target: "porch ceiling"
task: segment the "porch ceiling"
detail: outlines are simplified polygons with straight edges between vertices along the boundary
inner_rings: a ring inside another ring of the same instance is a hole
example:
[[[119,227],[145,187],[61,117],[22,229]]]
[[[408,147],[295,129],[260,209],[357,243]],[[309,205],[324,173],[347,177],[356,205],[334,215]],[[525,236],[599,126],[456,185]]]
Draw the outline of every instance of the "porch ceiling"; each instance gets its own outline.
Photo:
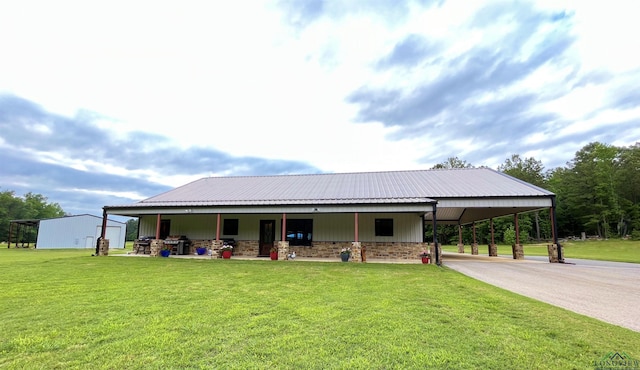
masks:
[[[436,216],[439,224],[459,224],[464,225],[499,217],[511,215],[518,213],[524,213],[542,209],[545,208],[535,207],[510,207],[488,208],[478,208],[458,207],[444,208],[438,207]],[[433,213],[429,213],[425,215],[425,219],[431,221],[433,220]]]

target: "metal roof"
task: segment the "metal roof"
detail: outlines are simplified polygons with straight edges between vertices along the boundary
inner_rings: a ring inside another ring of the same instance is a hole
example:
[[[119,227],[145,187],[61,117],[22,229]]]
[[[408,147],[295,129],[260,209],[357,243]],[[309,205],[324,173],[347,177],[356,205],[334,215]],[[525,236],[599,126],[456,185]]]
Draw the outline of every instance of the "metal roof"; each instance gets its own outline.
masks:
[[[429,203],[441,198],[516,197],[547,197],[554,194],[548,191],[488,168],[472,168],[466,169],[400,171],[326,174],[264,176],[214,177],[203,178],[161,194],[148,198],[128,207],[187,206],[230,205],[236,206],[249,205],[332,204],[407,203]]]

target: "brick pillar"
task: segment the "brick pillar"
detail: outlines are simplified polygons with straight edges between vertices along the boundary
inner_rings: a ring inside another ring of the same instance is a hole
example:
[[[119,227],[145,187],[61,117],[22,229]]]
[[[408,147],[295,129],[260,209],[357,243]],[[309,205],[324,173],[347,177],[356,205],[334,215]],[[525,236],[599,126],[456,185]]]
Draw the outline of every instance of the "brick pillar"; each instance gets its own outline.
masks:
[[[352,242],[352,244],[351,248],[352,252],[350,260],[352,262],[362,262],[361,254],[361,250],[362,246],[361,247],[361,242]]]
[[[492,243],[488,245],[488,253],[490,257],[494,257],[498,256],[497,247],[497,245],[493,243]]]
[[[548,247],[549,262],[551,263],[555,263],[564,262],[564,257],[561,261],[558,256],[558,249],[560,248],[564,248],[560,245],[556,244],[549,244]],[[564,256],[563,249],[561,251],[561,255]]]
[[[158,257],[160,254],[160,249],[161,251],[164,245],[164,241],[161,239],[154,239],[151,241],[150,250],[150,256],[153,257]]]
[[[478,244],[476,243],[472,243],[471,247],[471,251],[472,255],[478,255]]]
[[[289,252],[289,242],[287,241],[279,241],[277,242],[278,256],[278,260],[286,260]]]
[[[221,254],[220,249],[222,248],[224,241],[222,240],[212,240],[211,245],[211,258],[221,258]]]
[[[524,259],[524,253],[522,244],[513,244],[512,247],[513,259],[520,260],[520,259]]]
[[[109,240],[107,239],[100,239],[98,247],[99,248],[98,253],[99,256],[106,256],[108,255],[109,247]]]
[[[459,244],[457,245],[458,249],[458,253],[462,253],[463,255],[464,251],[464,244]]]

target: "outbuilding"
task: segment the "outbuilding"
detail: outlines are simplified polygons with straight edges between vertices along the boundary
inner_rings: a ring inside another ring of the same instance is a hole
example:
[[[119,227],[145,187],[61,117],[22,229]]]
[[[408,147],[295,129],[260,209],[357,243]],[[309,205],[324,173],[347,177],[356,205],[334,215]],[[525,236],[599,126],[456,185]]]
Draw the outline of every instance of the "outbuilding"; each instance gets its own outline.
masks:
[[[427,224],[436,228],[438,224],[471,225],[475,222],[547,208],[555,226],[555,195],[549,191],[488,168],[468,169],[397,171],[331,174],[213,177],[204,178],[133,204],[104,206],[103,221],[110,215],[139,217],[139,234],[153,238],[151,250],[153,255],[167,238],[186,237],[190,242],[191,254],[196,247],[218,249],[225,240],[235,243],[234,254],[250,256],[268,256],[270,251],[277,250],[281,259],[294,250],[301,257],[338,258],[342,249],[352,248],[354,262],[364,258],[381,259],[416,259],[422,251],[430,249],[434,262],[440,264],[440,253],[435,233],[432,241],[425,238]],[[558,243],[554,232],[553,246]],[[109,239],[102,228],[103,239]]]
[[[104,231],[104,236],[110,240],[110,247],[115,248],[125,248],[126,224],[113,220],[107,220],[104,230],[102,228],[103,219],[97,216],[86,214],[56,218],[37,220],[17,220],[11,221],[10,230],[10,235],[15,235],[15,241],[17,246],[20,226],[29,225],[37,231],[36,244],[36,248],[43,249],[82,248],[92,249],[96,248],[98,238]],[[11,241],[8,246],[11,247]],[[16,225],[14,233],[14,225]]]

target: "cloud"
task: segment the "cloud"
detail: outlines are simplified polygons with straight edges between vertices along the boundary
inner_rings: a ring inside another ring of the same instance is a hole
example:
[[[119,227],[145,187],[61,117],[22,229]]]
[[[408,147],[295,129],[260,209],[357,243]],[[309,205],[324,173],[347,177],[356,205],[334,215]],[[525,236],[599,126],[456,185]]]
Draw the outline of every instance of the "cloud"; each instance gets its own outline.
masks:
[[[480,39],[466,50],[446,50],[445,41],[434,41],[427,35],[408,35],[397,43],[390,53],[376,62],[376,68],[383,72],[388,70],[412,82],[394,86],[369,84],[362,86],[347,97],[347,101],[358,106],[355,122],[379,122],[388,127],[397,128],[389,138],[396,140],[419,136],[426,137],[442,145],[466,136],[478,144],[472,148],[451,148],[451,157],[463,153],[472,156],[471,163],[512,146],[516,151],[518,139],[537,132],[550,130],[563,119],[557,113],[539,109],[542,103],[556,99],[559,94],[568,92],[568,88],[558,83],[557,90],[534,89],[521,86],[528,80],[535,80],[535,75],[550,68],[563,68],[567,63],[567,54],[575,40],[565,24],[573,19],[569,14],[536,10],[527,4],[511,5],[501,3],[487,6],[475,13],[465,29],[460,30],[460,38],[471,37],[477,29],[481,29],[488,40]],[[434,163],[443,157],[441,151],[429,154],[421,160]]]
[[[67,117],[49,112],[31,101],[12,95],[1,95],[0,100],[0,160],[3,164],[4,185],[18,192],[22,189],[42,194],[59,203],[71,204],[73,209],[86,209],[85,201],[91,200],[93,209],[114,203],[99,204],[95,201],[128,203],[165,191],[190,179],[211,175],[257,175],[295,173],[318,173],[318,169],[305,163],[291,160],[272,160],[255,157],[238,157],[229,155],[214,148],[194,147],[182,147],[168,138],[153,133],[133,131],[123,135],[101,126],[111,127],[103,122],[100,126],[97,122],[105,117],[81,110],[75,117]]]

